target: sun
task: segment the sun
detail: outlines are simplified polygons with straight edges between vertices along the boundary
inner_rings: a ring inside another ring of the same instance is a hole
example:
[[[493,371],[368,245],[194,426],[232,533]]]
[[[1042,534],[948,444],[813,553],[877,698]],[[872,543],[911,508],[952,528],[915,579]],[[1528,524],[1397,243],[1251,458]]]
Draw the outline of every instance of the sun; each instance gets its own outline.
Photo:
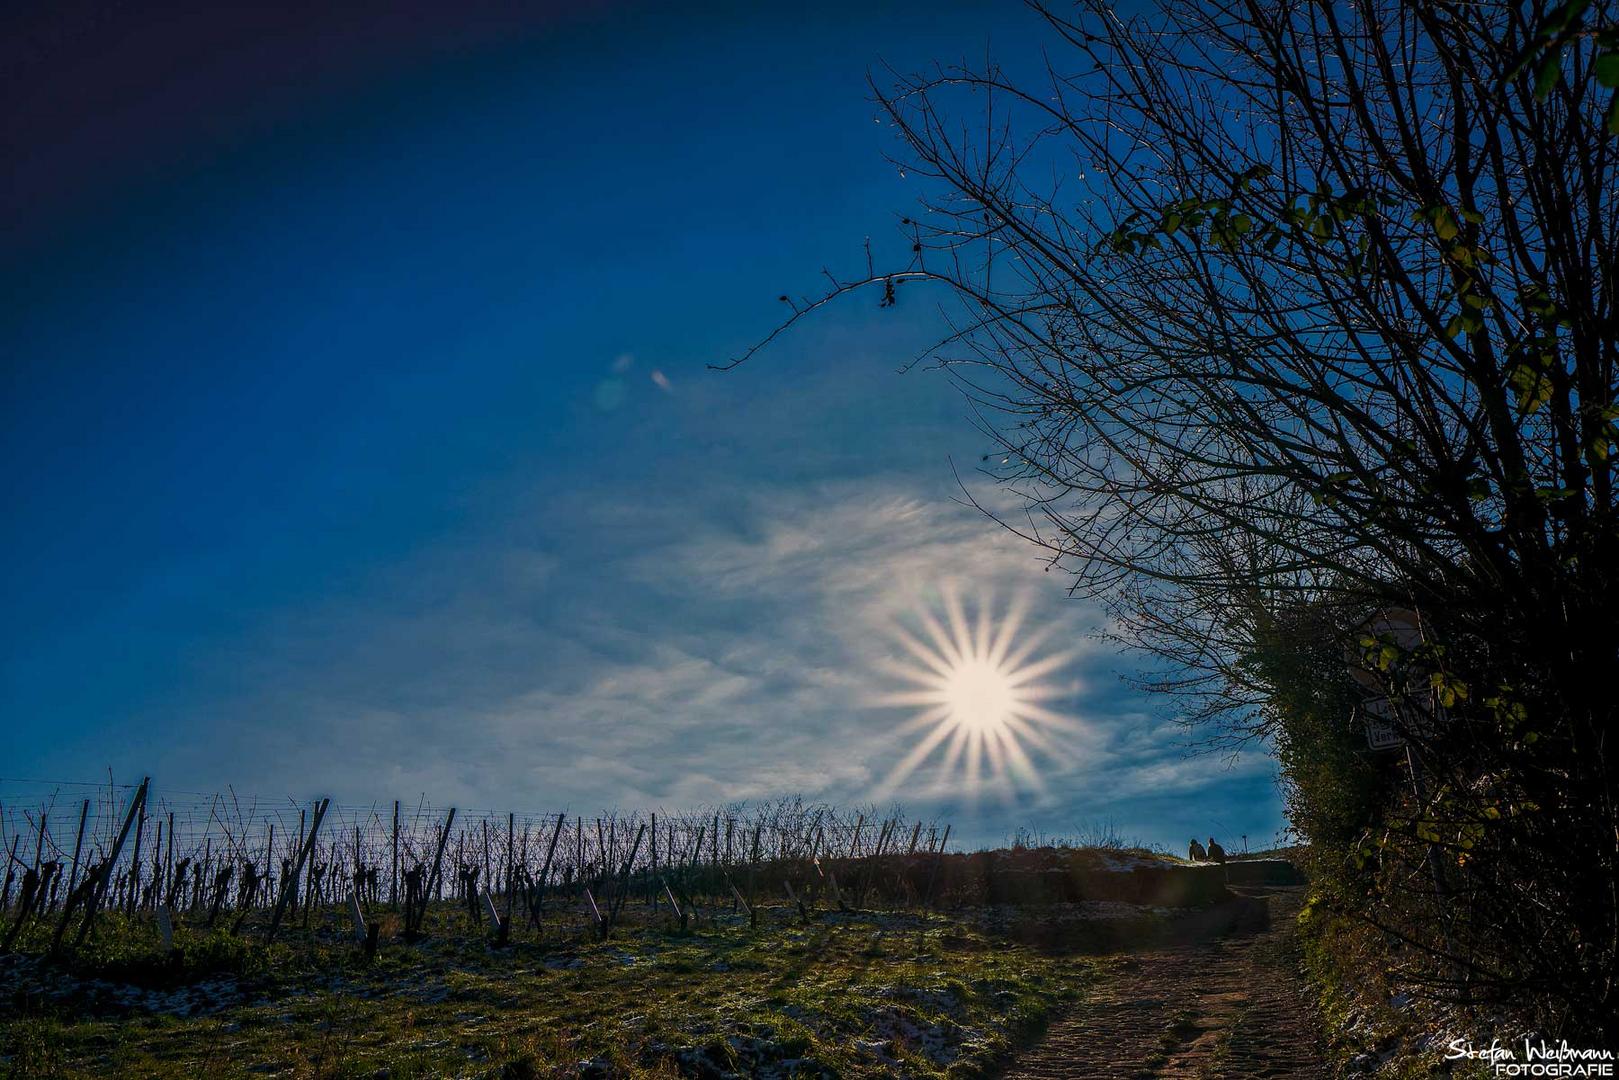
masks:
[[[941,692],[950,711],[949,719],[956,727],[984,731],[999,731],[1014,714],[1019,703],[1006,672],[984,659],[970,658],[955,666],[945,681]]]
[[[1073,651],[1042,652],[1051,631],[1025,633],[1026,603],[1016,601],[997,617],[992,600],[982,596],[969,608],[956,589],[945,588],[937,604],[921,606],[892,630],[901,655],[882,665],[904,687],[875,695],[872,704],[914,710],[914,715],[894,729],[898,738],[916,740],[876,788],[872,797],[885,800],[903,787],[914,788],[916,775],[931,772],[933,793],[976,795],[991,788],[1008,801],[1021,790],[1044,791],[1038,762],[1068,762],[1083,729],[1075,719],[1052,709],[1047,703],[1072,693],[1072,685],[1059,682],[1056,677],[1074,657]]]

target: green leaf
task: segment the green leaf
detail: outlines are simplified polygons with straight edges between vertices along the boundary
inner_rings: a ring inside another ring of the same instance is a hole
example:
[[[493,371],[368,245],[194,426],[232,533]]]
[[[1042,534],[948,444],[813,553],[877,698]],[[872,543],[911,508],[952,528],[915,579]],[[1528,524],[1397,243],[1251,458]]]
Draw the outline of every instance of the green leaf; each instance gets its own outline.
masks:
[[[1590,0],[1568,0],[1548,14],[1539,31],[1540,36],[1544,38],[1554,37],[1570,27],[1583,13],[1589,5]]]
[[[1447,208],[1441,207],[1436,210],[1434,217],[1434,226],[1439,239],[1445,243],[1453,239],[1459,234],[1459,227],[1454,217]]]
[[[1611,101],[1607,116],[1606,125],[1607,133],[1619,136],[1619,93],[1616,93]]]
[[[1542,64],[1537,74],[1534,95],[1537,101],[1545,101],[1552,89],[1557,83],[1561,74],[1561,57],[1554,52]]]
[[[1531,284],[1520,288],[1520,295],[1525,306],[1532,313],[1548,320],[1553,320],[1557,312],[1557,306],[1543,286],[1536,283]]]
[[[1610,88],[1619,87],[1619,52],[1607,52],[1597,57],[1593,64],[1592,70],[1595,77],[1602,86]]]
[[[1543,373],[1526,365],[1518,365],[1512,370],[1510,381],[1517,394],[1517,407],[1528,415],[1534,414],[1550,400],[1554,392],[1553,383]]]

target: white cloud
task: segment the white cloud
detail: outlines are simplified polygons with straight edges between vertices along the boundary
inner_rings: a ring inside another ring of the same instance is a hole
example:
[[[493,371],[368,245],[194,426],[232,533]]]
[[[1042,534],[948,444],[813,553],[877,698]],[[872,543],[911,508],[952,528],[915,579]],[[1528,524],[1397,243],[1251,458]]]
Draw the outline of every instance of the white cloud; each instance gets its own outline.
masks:
[[[1184,731],[1142,712],[1140,701],[1112,691],[1121,660],[1088,637],[1100,619],[1094,608],[1068,600],[1029,546],[957,503],[916,498],[897,480],[872,478],[791,488],[705,493],[724,507],[668,506],[668,498],[562,508],[578,535],[615,538],[607,552],[506,543],[490,549],[444,551],[405,573],[392,604],[341,602],[281,626],[281,647],[258,673],[257,707],[285,719],[235,726],[238,748],[287,785],[355,785],[358,770],[370,798],[412,797],[525,810],[693,806],[794,794],[843,803],[864,802],[918,737],[895,732],[909,714],[871,703],[888,678],[881,665],[904,655],[891,632],[957,582],[970,597],[991,597],[996,611],[1019,594],[1029,601],[1025,626],[1074,656],[1046,679],[1067,692],[1050,706],[1079,720],[1076,730],[1056,735],[1058,753],[1034,756],[1045,790],[1022,789],[1013,800],[933,790],[929,765],[894,795],[911,806],[952,813],[960,835],[1000,836],[1024,820],[1066,830],[1137,794],[1186,795],[1269,766],[1252,756],[1229,774],[1217,759],[1183,756]],[[312,753],[311,730],[344,748],[337,756]],[[462,579],[466,566],[480,567],[486,578],[474,589]]]

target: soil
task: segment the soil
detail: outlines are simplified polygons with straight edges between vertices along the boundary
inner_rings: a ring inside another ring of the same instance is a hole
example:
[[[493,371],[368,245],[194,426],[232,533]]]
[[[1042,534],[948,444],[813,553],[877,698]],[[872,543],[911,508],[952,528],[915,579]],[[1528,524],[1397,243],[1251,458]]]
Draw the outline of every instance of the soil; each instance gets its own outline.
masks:
[[[1208,921],[1211,932],[1195,940],[1160,943],[1116,956],[1115,970],[1099,980],[1089,996],[1052,1024],[1043,1038],[1013,1061],[1005,1080],[1047,1080],[1091,1078],[1317,1078],[1331,1075],[1321,1055],[1322,1041],[1311,996],[1300,975],[1292,933],[1300,899],[1296,888],[1244,889],[1232,905],[1243,917]]]

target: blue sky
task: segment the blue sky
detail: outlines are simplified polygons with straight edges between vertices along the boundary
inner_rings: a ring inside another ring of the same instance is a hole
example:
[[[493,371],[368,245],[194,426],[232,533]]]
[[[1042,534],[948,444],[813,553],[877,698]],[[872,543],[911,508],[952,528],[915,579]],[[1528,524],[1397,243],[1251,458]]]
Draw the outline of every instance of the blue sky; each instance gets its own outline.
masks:
[[[795,792],[845,803],[867,800],[917,737],[899,730],[905,711],[877,704],[903,651],[893,634],[955,593],[998,614],[1019,597],[1028,627],[1075,656],[1046,678],[1075,726],[1039,765],[1045,789],[976,792],[923,770],[891,796],[918,810],[949,813],[968,842],[998,841],[1020,824],[1060,834],[1108,819],[1125,835],[1178,847],[1193,830],[1269,840],[1282,823],[1269,765],[1261,758],[1188,757],[1169,714],[1120,683],[1132,664],[1089,638],[1098,620],[1030,550],[957,501],[952,462],[971,481],[983,440],[936,371],[898,371],[940,333],[940,316],[919,293],[887,312],[859,299],[806,324],[739,371],[707,371],[771,327],[780,293],[814,291],[820,266],[858,269],[867,235],[880,253],[903,242],[893,227],[918,193],[883,156],[897,150],[866,99],[866,69],[980,55],[1035,56],[1034,23],[1019,6],[825,7],[813,15],[718,9],[684,20],[612,4],[485,27],[352,33],[351,47],[309,59],[296,24],[236,69],[219,54],[263,32],[225,25],[168,73],[135,66],[98,98],[123,104],[5,128],[25,162],[8,192],[0,275],[4,367],[0,772],[17,778],[152,774],[160,787],[432,800],[522,809],[695,805]]]

